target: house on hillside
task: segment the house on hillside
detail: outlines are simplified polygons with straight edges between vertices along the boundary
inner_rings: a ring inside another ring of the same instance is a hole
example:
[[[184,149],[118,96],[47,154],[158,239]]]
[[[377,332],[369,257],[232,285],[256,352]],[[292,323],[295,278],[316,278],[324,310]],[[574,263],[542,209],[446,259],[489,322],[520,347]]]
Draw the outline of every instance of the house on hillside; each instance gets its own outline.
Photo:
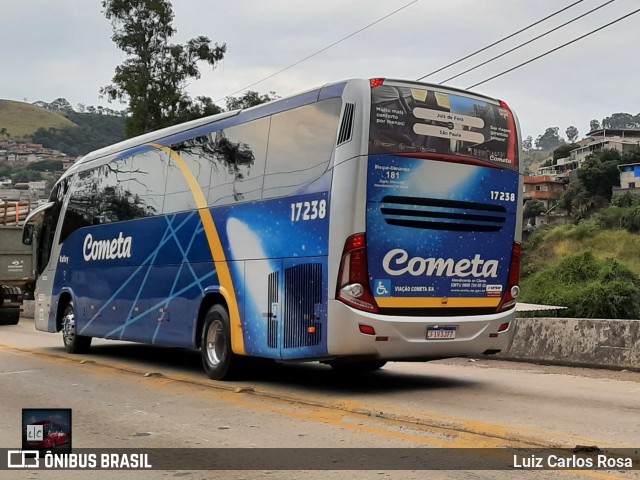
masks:
[[[613,187],[612,194],[613,198],[621,196],[627,193],[634,195],[640,195],[640,163],[636,163],[632,164],[619,165],[618,169],[620,173],[620,187]]]
[[[29,153],[28,154],[22,155],[18,155],[18,163],[34,163],[38,161],[39,160],[35,153]]]
[[[540,167],[537,172],[538,176],[546,176],[564,183],[569,183],[571,173],[578,168],[577,163],[569,157],[557,159],[556,164]]]
[[[613,149],[623,153],[640,148],[640,128],[634,128],[632,129],[602,129],[594,130],[588,133],[586,138],[578,142],[579,147],[571,151],[569,157],[557,159],[555,164],[538,168],[538,176],[548,176],[567,183],[576,179],[576,172],[582,166],[588,155],[607,149]]]
[[[546,175],[525,177],[523,189],[523,198],[525,203],[530,200],[537,200],[541,201],[547,210],[555,206],[562,195],[566,187],[566,183],[551,176]]]
[[[579,168],[585,160],[588,155],[606,149],[613,149],[623,153],[640,148],[640,128],[635,128],[631,129],[600,129],[591,131],[587,135],[589,141],[583,146],[571,151],[571,160]]]
[[[537,226],[548,225],[565,224],[569,222],[568,215],[551,212],[557,204],[563,193],[567,187],[567,183],[564,179],[551,175],[539,175],[524,178],[523,191],[523,201],[526,206],[527,201],[536,200],[541,202],[544,206],[546,213],[540,215],[536,215],[534,219],[529,221],[525,228],[531,229]]]

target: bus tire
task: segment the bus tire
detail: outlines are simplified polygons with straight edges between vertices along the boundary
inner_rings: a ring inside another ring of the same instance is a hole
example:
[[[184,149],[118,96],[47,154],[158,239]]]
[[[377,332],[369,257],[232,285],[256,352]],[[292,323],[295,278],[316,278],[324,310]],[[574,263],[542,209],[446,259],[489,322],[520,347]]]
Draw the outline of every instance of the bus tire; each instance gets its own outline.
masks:
[[[347,362],[331,362],[330,365],[334,371],[341,373],[359,373],[370,372],[375,371],[381,369],[388,362],[384,360],[367,360],[369,361]]]
[[[231,338],[230,319],[226,308],[219,304],[215,304],[206,313],[201,333],[200,349],[204,370],[208,377],[214,380],[227,380],[232,378],[237,372],[238,368],[239,358],[233,354],[231,344]]]
[[[63,313],[61,333],[62,332],[64,346],[67,353],[76,354],[86,353],[89,349],[91,343],[92,337],[77,335],[76,330],[76,325],[73,305],[70,302],[65,308]]]

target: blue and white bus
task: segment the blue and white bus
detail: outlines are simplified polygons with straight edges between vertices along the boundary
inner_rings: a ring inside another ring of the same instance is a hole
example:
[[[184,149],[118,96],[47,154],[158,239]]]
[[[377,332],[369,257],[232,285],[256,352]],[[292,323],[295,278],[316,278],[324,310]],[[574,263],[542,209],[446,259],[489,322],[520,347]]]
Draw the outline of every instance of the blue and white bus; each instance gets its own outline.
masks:
[[[200,349],[205,372],[213,379],[229,378],[247,356],[281,361],[319,361],[352,371],[378,369],[387,361],[418,361],[501,352],[511,340],[519,278],[522,176],[519,170],[519,131],[516,117],[505,103],[482,95],[436,85],[389,79],[358,79],[329,84],[301,94],[240,111],[229,112],[160,130],[90,153],[75,163],[56,183],[48,203],[30,215],[23,241],[37,241],[36,329],[61,333],[68,353],[86,352],[93,337]]]

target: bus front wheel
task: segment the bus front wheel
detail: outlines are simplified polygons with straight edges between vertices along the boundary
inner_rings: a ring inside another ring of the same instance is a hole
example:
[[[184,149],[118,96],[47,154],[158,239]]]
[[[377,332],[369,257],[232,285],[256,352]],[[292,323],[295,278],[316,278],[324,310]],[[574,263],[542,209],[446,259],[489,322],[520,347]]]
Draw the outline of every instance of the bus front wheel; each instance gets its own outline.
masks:
[[[91,343],[92,337],[78,335],[76,331],[76,325],[73,305],[70,302],[65,308],[62,320],[62,335],[65,349],[67,353],[75,354],[86,353],[89,349]]]
[[[201,334],[201,353],[204,370],[211,379],[218,380],[230,379],[236,373],[238,365],[239,359],[232,351],[231,344],[231,335],[229,314],[224,306],[217,304],[210,308],[206,314]]]

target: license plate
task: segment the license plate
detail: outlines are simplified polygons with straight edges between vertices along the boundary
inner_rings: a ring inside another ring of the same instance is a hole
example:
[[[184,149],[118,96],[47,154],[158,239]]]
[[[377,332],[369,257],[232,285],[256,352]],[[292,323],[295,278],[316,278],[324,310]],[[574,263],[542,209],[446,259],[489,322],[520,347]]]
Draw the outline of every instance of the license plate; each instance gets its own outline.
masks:
[[[442,327],[438,328],[428,327],[427,332],[426,338],[429,339],[440,340],[451,339],[455,339],[456,335],[456,327]]]

